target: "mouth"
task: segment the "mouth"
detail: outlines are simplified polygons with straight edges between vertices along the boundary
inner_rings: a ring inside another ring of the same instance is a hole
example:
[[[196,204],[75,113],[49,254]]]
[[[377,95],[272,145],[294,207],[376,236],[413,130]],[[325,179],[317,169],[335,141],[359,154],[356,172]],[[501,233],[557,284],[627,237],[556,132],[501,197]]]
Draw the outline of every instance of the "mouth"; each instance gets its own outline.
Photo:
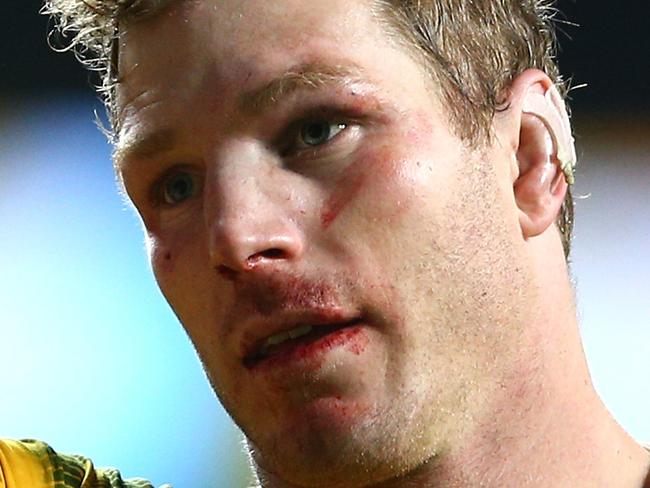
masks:
[[[359,326],[364,321],[360,316],[350,321],[317,325],[307,324],[299,324],[294,327],[267,337],[258,343],[244,359],[244,365],[249,369],[256,369],[264,365],[270,366],[306,358],[311,355],[333,348],[351,338],[356,331],[360,330]]]

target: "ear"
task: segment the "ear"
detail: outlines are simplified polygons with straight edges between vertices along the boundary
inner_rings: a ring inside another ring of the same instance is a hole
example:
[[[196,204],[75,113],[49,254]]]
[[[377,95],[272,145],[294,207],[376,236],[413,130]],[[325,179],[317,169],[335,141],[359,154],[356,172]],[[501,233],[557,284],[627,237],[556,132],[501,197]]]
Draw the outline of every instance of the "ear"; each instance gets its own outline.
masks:
[[[510,89],[508,100],[509,129],[512,147],[515,151],[516,167],[513,173],[513,185],[515,200],[518,209],[520,225],[524,238],[531,238],[541,234],[554,223],[560,210],[567,191],[568,185],[573,183],[573,168],[575,164],[575,150],[568,116],[565,105],[557,89],[547,75],[542,71],[531,69],[525,71],[514,80]]]

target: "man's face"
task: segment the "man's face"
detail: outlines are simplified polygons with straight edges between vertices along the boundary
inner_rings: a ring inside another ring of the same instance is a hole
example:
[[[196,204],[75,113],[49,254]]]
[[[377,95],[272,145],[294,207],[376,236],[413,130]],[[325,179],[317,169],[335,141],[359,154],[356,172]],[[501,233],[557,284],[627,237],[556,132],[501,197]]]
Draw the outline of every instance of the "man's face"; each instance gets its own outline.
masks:
[[[122,39],[120,71],[124,79],[117,91],[121,124],[118,147],[118,170],[146,226],[151,262],[159,285],[193,341],[218,397],[249,439],[256,461],[265,469],[295,483],[331,485],[387,479],[452,449],[457,442],[472,438],[474,431],[509,393],[502,387],[518,361],[526,269],[519,265],[518,230],[507,164],[495,164],[506,150],[497,145],[472,152],[453,132],[435,86],[421,65],[383,27],[366,3],[337,0],[328,2],[207,0],[187,3],[150,21],[128,27]]]

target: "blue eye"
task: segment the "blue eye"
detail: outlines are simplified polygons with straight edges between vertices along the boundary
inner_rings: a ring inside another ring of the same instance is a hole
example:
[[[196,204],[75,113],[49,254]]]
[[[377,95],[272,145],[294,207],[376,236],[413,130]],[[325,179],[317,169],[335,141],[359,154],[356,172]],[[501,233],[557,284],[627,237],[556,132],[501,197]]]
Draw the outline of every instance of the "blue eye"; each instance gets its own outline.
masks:
[[[312,147],[324,144],[330,140],[347,127],[342,123],[333,123],[327,120],[313,120],[305,123],[301,125],[299,136],[301,146],[305,146]]]
[[[169,205],[177,205],[194,196],[196,192],[196,183],[193,175],[186,172],[181,172],[168,176],[163,182],[161,190],[163,201]]]

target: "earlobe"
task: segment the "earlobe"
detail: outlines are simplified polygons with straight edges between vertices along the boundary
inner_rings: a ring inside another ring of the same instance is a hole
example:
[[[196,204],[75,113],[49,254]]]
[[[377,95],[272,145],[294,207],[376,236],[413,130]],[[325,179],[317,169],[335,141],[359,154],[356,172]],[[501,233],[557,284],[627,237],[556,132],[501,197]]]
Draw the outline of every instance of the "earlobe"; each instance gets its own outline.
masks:
[[[542,71],[529,70],[518,77],[513,84],[512,89],[511,110],[516,110],[519,115],[519,138],[516,155],[519,172],[513,184],[515,200],[519,211],[519,220],[523,236],[527,239],[541,234],[554,223],[561,209],[568,186],[573,182],[573,170],[575,163],[575,152],[571,130],[566,109],[559,93],[548,77]]]

